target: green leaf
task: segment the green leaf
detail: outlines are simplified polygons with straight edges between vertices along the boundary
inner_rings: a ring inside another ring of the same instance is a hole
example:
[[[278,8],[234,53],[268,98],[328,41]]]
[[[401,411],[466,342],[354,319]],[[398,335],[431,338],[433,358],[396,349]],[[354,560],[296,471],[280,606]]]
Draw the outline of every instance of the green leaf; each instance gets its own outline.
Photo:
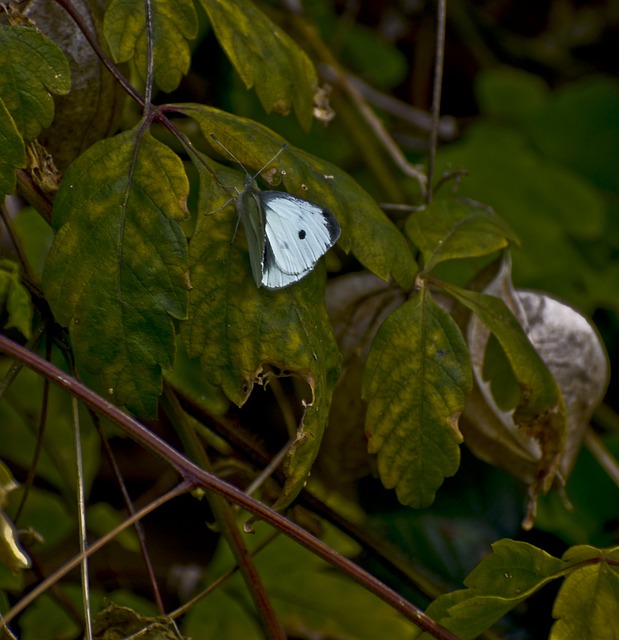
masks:
[[[422,252],[424,259],[424,272],[430,272],[438,263],[449,260],[476,257],[486,255],[505,247],[511,242],[517,242],[516,237],[503,220],[490,209],[476,203],[448,198],[450,199],[436,199],[425,209],[411,215],[406,224],[406,233]]]
[[[363,396],[368,402],[366,425],[369,453],[378,453],[378,470],[383,484],[388,488],[395,487],[399,501],[418,508],[430,505],[443,479],[454,474],[459,466],[461,435],[458,428],[458,421],[467,394],[471,389],[472,381],[468,352],[461,333],[451,317],[433,301],[425,287],[392,314],[381,327],[373,343],[367,360],[363,384]]]
[[[316,71],[313,64],[305,53],[289,35],[274,23],[249,0],[201,0],[216,35],[227,56],[248,89],[255,86],[258,97],[266,112],[287,115],[293,108],[303,128],[308,129],[312,121],[314,92],[317,85]]]
[[[40,420],[37,405],[43,401],[44,393],[44,380],[32,371],[24,368],[6,393],[7,401],[0,403],[0,437],[3,458],[27,470],[32,466]],[[69,495],[69,500],[73,501],[76,484],[76,475],[75,466],[67,463],[67,452],[74,452],[74,444],[72,432],[66,426],[72,422],[72,407],[70,398],[64,390],[53,385],[49,387],[46,411],[46,427],[44,432],[42,449],[37,468],[37,477],[52,485],[64,496]],[[82,444],[84,463],[84,490],[88,491],[98,470],[100,445],[100,438],[84,410],[82,417]],[[32,411],[23,411],[22,398],[27,398]],[[0,370],[4,376],[9,366],[5,365]],[[43,529],[44,536],[49,534]]]
[[[170,92],[177,88],[183,76],[189,71],[191,56],[187,41],[195,38],[198,32],[197,17],[192,0],[155,0],[151,3],[152,13],[153,73],[155,82],[164,92]],[[104,33],[115,62],[126,62],[133,58],[138,71],[144,79],[147,72],[147,34],[145,12],[145,2],[141,0],[112,0],[104,16]]]
[[[50,92],[60,95],[67,93],[70,89],[70,75],[68,63],[61,49],[38,30],[29,27],[0,25],[0,94],[18,129],[26,141],[34,139],[42,128],[50,125],[54,116],[54,104]]]
[[[86,517],[89,531],[95,533],[98,537],[102,537],[124,521],[125,515],[118,512],[109,504],[104,502],[99,502],[88,507]],[[138,553],[140,548],[137,536],[133,528],[125,529],[115,536],[114,540],[126,550]]]
[[[504,66],[484,70],[476,76],[476,94],[482,111],[486,114],[504,119],[512,119],[519,123],[539,112],[544,106],[550,92],[543,78],[518,69]]]
[[[519,403],[513,414],[515,424],[541,443],[542,455],[539,468],[538,482],[541,492],[545,493],[554,481],[564,448],[567,420],[565,406],[556,381],[529,340],[525,332],[502,299],[493,296],[466,290],[446,283],[442,283],[444,290],[473,312],[497,338],[509,362],[520,389]]]
[[[609,640],[619,637],[619,553],[617,549],[604,551],[590,547],[580,546],[569,550],[564,555],[564,560],[575,566],[575,570],[567,576],[559,592],[553,608],[553,616],[558,620],[552,627],[550,640],[570,640],[574,638]]]
[[[452,592],[441,596],[430,605],[426,613],[454,633],[463,640],[473,639],[491,626],[512,609],[550,581],[557,578],[566,567],[566,563],[527,543],[508,540],[500,540],[492,545],[493,553],[485,557],[464,581],[468,589]],[[424,634],[423,640],[430,637]]]
[[[517,276],[517,286],[549,291],[591,310],[598,307],[601,298],[614,302],[617,288],[615,276],[600,278],[601,271],[608,268],[608,261],[602,253],[600,265],[588,258],[580,243],[601,239],[607,228],[607,206],[602,193],[573,171],[539,154],[523,135],[521,128],[514,130],[494,124],[480,123],[469,128],[460,141],[441,150],[437,163],[437,173],[452,172],[456,168],[466,168],[468,175],[459,184],[458,195],[489,204],[511,226],[526,251],[514,252],[514,272]],[[571,277],[566,277],[566,265],[570,265]],[[560,135],[562,141],[569,139],[564,130]],[[607,163],[603,171],[613,173]],[[596,149],[589,141],[585,147]],[[570,124],[570,131],[578,130]]]
[[[6,195],[14,193],[16,184],[16,168],[24,168],[26,165],[26,156],[24,142],[17,128],[15,123],[2,98],[0,98],[0,147],[2,151],[0,158],[0,200],[3,200]]]
[[[619,152],[619,123],[616,115],[619,109],[619,87],[615,78],[600,76],[587,76],[579,82],[568,83],[550,95],[546,104],[528,122],[525,130],[537,148],[548,158],[577,172],[605,191],[619,193],[619,179],[613,163]]]
[[[6,313],[8,318],[4,324],[5,329],[13,327],[19,330],[25,338],[30,338],[31,332],[33,311],[30,296],[27,289],[21,283],[18,265],[12,261],[7,259],[0,259],[0,309]]]
[[[196,162],[201,175],[199,209],[204,212],[199,218],[190,244],[191,288],[189,295],[189,319],[182,324],[181,332],[187,352],[193,357],[198,356],[209,381],[222,387],[226,395],[235,403],[242,405],[250,394],[256,381],[263,382],[263,365],[269,364],[288,373],[295,373],[307,382],[311,390],[296,441],[287,456],[284,467],[289,477],[284,490],[283,501],[293,498],[303,485],[316,455],[328,418],[333,388],[339,372],[340,357],[324,307],[324,273],[320,265],[308,276],[292,287],[277,291],[257,288],[252,277],[244,233],[238,232],[235,238],[237,219],[233,206],[206,216],[213,202],[228,200],[227,195],[200,162]],[[240,184],[239,175],[220,170],[219,177],[232,186],[233,175]]]
[[[47,260],[43,281],[48,300],[59,322],[68,327],[80,371],[95,376],[94,385],[120,404],[141,415],[153,415],[161,386],[161,369],[172,367],[175,347],[173,319],[185,318],[187,254],[186,240],[177,221],[185,217],[188,181],[179,158],[164,145],[137,128],[95,144],[68,169],[54,203],[53,220],[56,236]]]
[[[386,604],[342,574],[330,570],[324,561],[286,537],[280,535],[255,557],[255,562],[267,592],[288,638],[331,638],[339,640],[375,640],[379,638],[400,639],[409,638],[416,628]],[[256,626],[256,620],[249,607],[244,606],[239,594],[245,588],[237,572],[220,587],[195,605],[186,615],[182,627],[183,634],[197,640],[208,638],[255,638],[262,637]],[[216,577],[234,565],[234,560],[226,545],[220,545],[213,562],[209,567],[209,575]],[[272,528],[260,524],[248,544],[253,549],[272,534]],[[341,546],[329,538],[325,540],[342,554]],[[282,586],[282,576],[286,576],[286,585]]]
[[[261,175],[270,186],[284,187],[289,193],[324,206],[336,216],[342,228],[342,235],[337,245],[345,251],[352,251],[357,259],[367,268],[382,279],[395,278],[405,290],[412,286],[417,268],[406,240],[380,209],[372,198],[347,174],[329,163],[293,146],[288,146],[279,156],[276,162],[265,167],[283,147],[285,140],[265,127],[248,119],[240,118],[216,109],[194,104],[174,106],[196,121],[217,154],[226,154],[211,138],[213,132],[224,146],[251,172],[263,171]],[[204,212],[213,211],[218,205],[214,202]]]

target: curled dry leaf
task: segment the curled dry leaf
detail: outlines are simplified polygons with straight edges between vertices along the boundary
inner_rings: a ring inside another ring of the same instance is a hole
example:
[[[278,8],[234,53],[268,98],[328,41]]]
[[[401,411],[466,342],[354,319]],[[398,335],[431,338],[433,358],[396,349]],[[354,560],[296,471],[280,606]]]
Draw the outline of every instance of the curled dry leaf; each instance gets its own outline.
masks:
[[[343,357],[342,373],[335,388],[329,422],[321,446],[321,452],[313,472],[325,478],[346,482],[360,477],[368,473],[369,465],[366,442],[364,437],[365,405],[360,400],[364,365],[368,352],[376,333],[383,322],[405,299],[404,293],[368,272],[348,275],[333,280],[328,284],[326,301],[328,315],[334,327],[334,333]]]
[[[530,291],[515,290],[512,285],[509,259],[506,259],[499,274],[483,292],[503,299],[524,329],[531,342],[555,379],[563,398],[567,414],[566,436],[541,429],[534,432],[518,427],[514,418],[513,406],[509,406],[509,376],[496,376],[501,367],[495,364],[492,376],[487,375],[493,348],[489,331],[478,318],[472,316],[468,326],[467,339],[470,350],[475,383],[474,390],[467,402],[462,425],[467,446],[480,458],[505,469],[526,483],[529,488],[530,500],[523,527],[530,528],[534,525],[537,494],[546,492],[553,483],[558,489],[564,485],[580,449],[584,432],[593,411],[604,395],[608,383],[609,369],[607,354],[595,327],[580,313],[569,305],[546,294]],[[494,349],[494,359],[501,355]]]

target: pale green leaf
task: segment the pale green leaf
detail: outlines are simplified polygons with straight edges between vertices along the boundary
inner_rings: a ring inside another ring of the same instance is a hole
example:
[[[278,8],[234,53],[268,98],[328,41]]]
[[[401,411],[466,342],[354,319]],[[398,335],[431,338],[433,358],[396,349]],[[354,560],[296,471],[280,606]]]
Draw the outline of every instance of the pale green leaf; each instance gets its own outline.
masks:
[[[44,394],[44,381],[41,376],[24,367],[6,393],[6,402],[0,403],[0,441],[2,445],[2,457],[24,469],[30,468],[35,452],[40,423],[39,410],[23,411],[20,399],[27,398],[30,406],[36,409],[43,400]],[[66,426],[72,422],[72,408],[69,395],[62,389],[53,385],[48,390],[46,413],[46,426],[43,436],[42,450],[37,466],[37,477],[59,490],[65,496],[67,491],[75,491],[76,483],[75,465],[67,464],[67,453],[75,450],[72,432]],[[84,484],[87,493],[98,470],[100,443],[100,438],[90,423],[85,410],[82,419],[82,445],[84,461]],[[0,369],[0,374],[5,375],[8,367],[6,363]],[[49,515],[55,512],[50,509]],[[49,495],[45,498],[49,503]],[[28,502],[24,510],[28,510]]]
[[[16,184],[15,179],[16,169],[26,167],[26,156],[24,142],[17,128],[15,123],[2,98],[0,98],[0,147],[2,151],[0,158],[0,200],[4,200],[4,196],[14,193]]]
[[[6,465],[0,461],[0,561],[14,574],[31,566],[30,560],[22,548],[14,525],[2,509],[6,505],[7,495],[18,487],[17,483],[14,479],[12,474]]]
[[[21,282],[18,265],[14,262],[8,259],[0,259],[0,308],[8,317],[4,324],[5,328],[16,328],[28,339],[31,334],[33,311],[31,300],[28,291]]]
[[[189,295],[189,319],[182,324],[181,331],[187,352],[193,357],[199,357],[206,376],[211,383],[221,386],[228,397],[239,405],[243,404],[251,392],[255,382],[262,382],[263,366],[270,365],[303,378],[309,384],[311,396],[304,399],[307,404],[295,443],[288,454],[284,466],[289,477],[282,499],[292,498],[301,489],[316,455],[328,418],[333,388],[339,372],[340,357],[326,313],[324,299],[324,272],[320,263],[311,274],[292,287],[277,291],[257,288],[252,277],[245,235],[239,230],[235,238],[237,215],[233,206],[206,216],[214,203],[228,200],[227,194],[199,161],[197,166],[201,174],[200,195],[200,215],[190,244],[191,288]],[[218,176],[232,186],[235,174],[221,170]]]
[[[461,435],[458,428],[458,420],[464,406],[465,396],[471,390],[472,380],[468,352],[462,335],[451,317],[433,301],[425,287],[392,314],[378,331],[367,360],[363,384],[363,397],[368,402],[366,425],[369,452],[378,454],[378,469],[383,485],[395,489],[401,503],[417,507],[429,506],[434,499],[435,493],[445,478],[454,474],[459,466]]]
[[[365,267],[384,280],[393,277],[405,290],[412,286],[417,268],[407,242],[403,236],[379,208],[374,200],[347,174],[331,164],[300,149],[288,146],[273,163],[268,164],[286,143],[282,138],[265,127],[248,119],[240,118],[219,110],[201,105],[175,105],[181,111],[198,122],[206,138],[212,145],[215,152],[229,159],[221,147],[210,138],[211,132],[251,172],[263,171],[261,175],[269,186],[285,190],[292,194],[316,203],[330,210],[337,218],[343,230],[337,246],[352,252]],[[203,212],[208,212],[219,206],[214,203]]]
[[[313,64],[305,53],[287,33],[275,24],[249,0],[201,0],[219,42],[247,88],[255,87],[258,97],[266,112],[287,115],[293,108],[301,125],[307,129],[311,123],[313,112],[313,100],[317,82],[316,72]]]
[[[57,233],[45,267],[44,286],[48,300],[59,322],[68,326],[80,373],[94,376],[92,383],[117,403],[141,414],[153,415],[162,382],[161,369],[172,367],[175,345],[173,319],[186,317],[187,242],[177,220],[186,217],[187,179],[180,159],[161,143],[136,128],[95,144],[68,169],[54,203],[53,222]]]
[[[42,128],[50,125],[54,116],[54,105],[51,93],[62,95],[70,91],[70,75],[68,63],[63,53],[57,45],[39,31],[29,27],[0,25],[0,94],[19,131],[25,140],[29,141],[36,137]]]
[[[616,549],[612,553],[584,546],[569,549],[564,556],[564,560],[572,565],[574,570],[566,578],[559,592],[553,608],[553,615],[557,620],[552,628],[550,640],[571,640],[575,638],[586,640],[613,640],[619,637],[619,572],[618,565],[619,555]]]
[[[492,545],[493,553],[485,557],[464,581],[468,588],[442,595],[430,605],[426,613],[454,633],[463,640],[472,640],[499,620],[512,609],[546,584],[561,576],[566,567],[566,563],[527,543],[508,540],[500,540]],[[425,640],[430,637],[425,634],[421,637]]]
[[[516,242],[516,238],[504,221],[490,209],[473,202],[451,199],[434,199],[430,205],[422,211],[413,213],[406,222],[407,234],[424,255],[424,271],[429,272],[439,263],[448,260],[468,258],[483,256],[503,248],[511,242]]]
[[[189,71],[191,56],[187,41],[196,38],[198,26],[194,3],[190,0],[152,0],[152,27],[153,69],[154,81],[163,91],[170,92],[177,88],[182,78]],[[115,62],[126,62],[133,58],[138,71],[144,79],[147,72],[147,28],[145,15],[145,2],[141,0],[112,0],[106,12],[104,20],[104,33]]]

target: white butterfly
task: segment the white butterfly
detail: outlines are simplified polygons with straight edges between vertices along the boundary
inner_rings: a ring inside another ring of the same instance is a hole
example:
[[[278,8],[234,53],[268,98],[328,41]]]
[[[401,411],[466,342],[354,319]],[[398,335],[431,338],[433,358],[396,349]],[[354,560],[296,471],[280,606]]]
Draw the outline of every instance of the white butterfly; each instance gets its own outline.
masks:
[[[281,289],[297,282],[310,273],[318,261],[338,240],[341,230],[335,217],[327,210],[313,203],[280,191],[260,192],[253,177],[247,173],[243,190],[236,196],[236,209],[244,228],[248,243],[250,262],[254,279],[258,287],[264,286],[269,289]],[[278,153],[259,173],[283,151],[284,147]],[[215,136],[210,136],[222,146]]]

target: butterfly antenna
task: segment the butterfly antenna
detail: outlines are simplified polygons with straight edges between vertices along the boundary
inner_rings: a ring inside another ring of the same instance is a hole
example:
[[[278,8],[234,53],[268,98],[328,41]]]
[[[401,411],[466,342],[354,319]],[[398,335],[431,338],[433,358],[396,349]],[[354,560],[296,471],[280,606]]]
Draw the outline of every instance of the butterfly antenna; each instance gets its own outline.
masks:
[[[250,174],[245,167],[235,155],[228,149],[223,144],[216,136],[214,133],[210,133],[210,137],[225,150],[228,155],[244,170],[246,174]],[[264,171],[272,162],[276,160],[283,151],[287,148],[288,144],[284,143],[277,153],[255,174],[252,179],[254,179]]]
[[[216,137],[214,133],[211,133],[210,136],[217,144],[219,144],[230,157],[241,166],[241,167],[247,174],[249,173],[245,167],[235,155]]]
[[[287,148],[288,144],[284,143],[277,153],[253,176],[253,180],[254,179],[259,175],[272,163],[276,160],[283,151]]]

